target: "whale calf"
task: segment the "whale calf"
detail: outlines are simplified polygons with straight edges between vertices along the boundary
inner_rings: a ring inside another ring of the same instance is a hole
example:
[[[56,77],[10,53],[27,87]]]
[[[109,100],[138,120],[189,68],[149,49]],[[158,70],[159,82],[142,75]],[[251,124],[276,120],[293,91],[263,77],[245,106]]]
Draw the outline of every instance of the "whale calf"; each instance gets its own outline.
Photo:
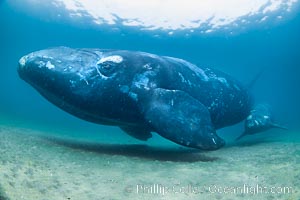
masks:
[[[146,140],[152,137],[152,132],[156,132],[163,137],[183,146],[207,150],[215,150],[225,145],[225,141],[216,134],[217,129],[236,124],[247,118],[251,113],[253,106],[253,99],[246,87],[234,78],[218,70],[209,68],[201,68],[191,63],[181,59],[142,52],[104,49],[76,49],[65,47],[56,47],[30,53],[19,60],[18,72],[20,77],[31,85],[43,96],[52,103],[70,114],[87,121],[104,125],[118,126],[125,132],[131,136],[141,140]]]
[[[277,128],[285,130],[289,129],[285,127],[274,122],[273,115],[272,115],[270,106],[266,104],[258,104],[250,111],[250,115],[246,118],[244,126],[245,126],[245,130],[243,134],[239,136],[236,140],[239,140],[245,136],[250,135],[252,135],[261,132],[266,131],[273,128]]]

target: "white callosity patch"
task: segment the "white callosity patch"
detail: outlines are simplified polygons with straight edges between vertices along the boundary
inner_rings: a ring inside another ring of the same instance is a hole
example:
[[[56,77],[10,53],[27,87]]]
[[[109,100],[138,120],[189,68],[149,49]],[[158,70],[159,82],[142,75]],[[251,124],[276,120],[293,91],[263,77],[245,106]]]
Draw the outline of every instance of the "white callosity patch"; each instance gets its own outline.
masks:
[[[104,57],[100,59],[97,63],[97,64],[101,64],[105,62],[109,62],[120,63],[123,61],[123,57],[118,55],[114,55],[112,56]]]
[[[20,68],[21,67],[25,67],[26,65],[27,60],[35,56],[34,53],[30,53],[30,54],[23,56],[19,61]]]
[[[20,66],[23,67],[25,66],[27,60],[27,56],[23,56],[19,61]]]
[[[47,61],[46,66],[48,69],[54,69],[56,67],[49,61]]]
[[[170,30],[170,36],[174,33],[172,30],[195,29],[201,27],[205,28],[204,32],[207,33],[211,32],[215,29],[233,24],[240,21],[247,24],[254,17],[263,18],[276,12],[281,13],[290,11],[293,6],[299,1],[297,0],[200,0],[187,0],[183,1],[175,0],[155,0],[147,1],[133,0],[129,1],[119,0],[56,0],[52,2],[56,6],[63,6],[70,11],[70,16],[83,17],[87,13],[93,20],[97,24],[116,24],[120,22],[126,26],[131,26],[142,27],[149,30],[161,29]],[[249,17],[249,21],[247,18],[244,17]]]

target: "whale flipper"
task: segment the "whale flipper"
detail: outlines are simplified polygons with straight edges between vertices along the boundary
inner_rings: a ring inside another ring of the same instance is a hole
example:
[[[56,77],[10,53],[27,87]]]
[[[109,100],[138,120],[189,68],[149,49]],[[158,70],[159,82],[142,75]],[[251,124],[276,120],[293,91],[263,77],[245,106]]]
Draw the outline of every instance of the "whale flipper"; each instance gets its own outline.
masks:
[[[129,135],[139,140],[146,141],[150,138],[152,137],[152,136],[151,132],[147,129],[143,127],[133,127],[127,126],[124,126],[120,127],[120,128]]]
[[[151,98],[146,98],[148,102],[145,102],[142,109],[146,120],[155,130],[158,134],[176,143],[184,146],[207,150],[215,150],[221,147],[225,144],[224,140],[217,136],[211,121],[210,114],[207,108],[200,102],[183,91],[175,90],[169,90],[158,88],[153,91]]]

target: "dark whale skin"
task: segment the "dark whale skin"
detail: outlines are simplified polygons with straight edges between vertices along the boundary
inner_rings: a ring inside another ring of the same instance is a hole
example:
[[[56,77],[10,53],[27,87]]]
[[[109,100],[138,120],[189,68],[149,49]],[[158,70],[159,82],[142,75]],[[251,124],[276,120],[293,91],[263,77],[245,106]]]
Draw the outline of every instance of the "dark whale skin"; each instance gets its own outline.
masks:
[[[134,137],[145,140],[151,137],[150,132],[157,132],[164,137],[185,146],[208,150],[215,150],[224,145],[224,141],[215,134],[215,130],[241,122],[248,116],[253,104],[253,100],[247,89],[240,82],[228,75],[218,70],[210,68],[203,68],[194,65],[184,60],[165,56],[160,56],[143,52],[138,52],[122,50],[92,49],[74,49],[66,47],[57,47],[31,53],[21,58],[19,62],[18,72],[21,78],[30,84],[42,95],[51,102],[65,111],[82,119],[99,124],[118,126]],[[166,116],[161,118],[158,116]]]

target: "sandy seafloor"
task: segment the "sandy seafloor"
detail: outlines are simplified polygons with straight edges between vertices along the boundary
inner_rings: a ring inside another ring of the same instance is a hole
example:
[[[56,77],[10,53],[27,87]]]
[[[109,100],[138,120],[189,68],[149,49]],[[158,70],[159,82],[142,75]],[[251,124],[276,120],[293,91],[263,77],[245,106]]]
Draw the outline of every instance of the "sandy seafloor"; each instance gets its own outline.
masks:
[[[30,200],[49,200],[72,199],[76,200],[125,199],[220,199],[228,200],[241,199],[255,199],[270,200],[274,199],[295,200],[300,200],[300,143],[296,141],[297,133],[289,133],[289,140],[282,141],[278,140],[265,140],[261,142],[250,142],[246,140],[219,150],[210,152],[206,152],[171,146],[160,147],[155,145],[135,144],[106,144],[99,142],[90,142],[78,140],[74,138],[59,137],[60,134],[2,124],[0,128],[0,172],[1,200],[6,199],[19,200],[23,199]],[[243,187],[248,186],[249,192],[241,192],[247,190],[237,189],[235,194],[233,189],[218,193],[215,188],[236,187]],[[265,192],[252,193],[253,187],[268,187]],[[270,193],[271,187],[276,187],[276,193]],[[282,187],[290,187],[289,191]]]

